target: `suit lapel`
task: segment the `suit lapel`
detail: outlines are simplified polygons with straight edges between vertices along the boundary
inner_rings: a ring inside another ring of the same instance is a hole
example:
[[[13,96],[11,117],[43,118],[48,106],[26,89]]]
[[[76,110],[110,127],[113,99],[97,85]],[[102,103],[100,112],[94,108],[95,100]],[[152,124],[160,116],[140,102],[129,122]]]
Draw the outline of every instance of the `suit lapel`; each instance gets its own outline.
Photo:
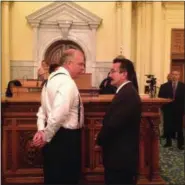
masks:
[[[132,86],[132,83],[130,82],[128,83],[121,88],[118,92],[119,93],[116,93],[107,111],[105,115],[104,120],[106,119],[110,119],[107,117],[113,114],[110,113],[115,110],[115,106],[116,102],[120,101],[123,97],[124,99],[124,93],[128,86]]]

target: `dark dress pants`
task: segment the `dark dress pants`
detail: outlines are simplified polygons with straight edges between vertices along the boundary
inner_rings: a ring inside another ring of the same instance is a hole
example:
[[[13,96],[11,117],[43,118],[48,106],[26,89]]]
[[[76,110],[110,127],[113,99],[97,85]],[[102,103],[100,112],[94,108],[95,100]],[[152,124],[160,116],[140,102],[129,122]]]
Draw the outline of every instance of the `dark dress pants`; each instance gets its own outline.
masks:
[[[166,138],[167,140],[167,144],[170,145],[172,144],[173,132],[175,131],[177,134],[177,147],[180,148],[182,147],[184,143],[183,130],[183,118],[181,114],[174,113],[172,117],[171,123],[172,125],[172,127],[170,128]]]
[[[115,170],[105,169],[104,175],[105,177],[105,184],[107,185],[111,184],[116,185],[134,185],[136,184],[136,180],[134,176],[135,175],[124,170]]]
[[[78,183],[80,179],[81,171],[81,131],[79,130],[73,130],[61,128],[56,134],[51,141],[51,142],[46,145],[43,149],[43,153],[44,159],[43,163],[44,177],[44,183],[47,184],[78,184]]]

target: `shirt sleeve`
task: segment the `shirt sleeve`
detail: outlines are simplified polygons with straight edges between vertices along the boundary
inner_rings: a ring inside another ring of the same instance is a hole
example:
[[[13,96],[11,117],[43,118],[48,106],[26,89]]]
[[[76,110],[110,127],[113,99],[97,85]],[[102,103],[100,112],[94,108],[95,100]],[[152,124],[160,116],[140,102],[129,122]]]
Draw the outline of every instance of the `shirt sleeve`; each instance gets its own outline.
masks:
[[[41,101],[41,106],[39,108],[37,115],[37,129],[40,130],[44,130],[46,119],[46,114],[43,107],[42,103]],[[42,89],[42,93],[43,95],[43,91]],[[44,87],[43,88],[44,90]]]
[[[40,105],[39,110],[37,114],[38,119],[37,120],[37,129],[40,130],[44,130],[46,118],[44,110],[42,106],[41,107]]]
[[[55,98],[52,105],[50,114],[48,115],[47,126],[44,130],[45,134],[45,140],[48,142],[50,142],[53,137],[62,125],[63,122],[68,118],[71,106],[74,99],[74,95],[75,91],[73,83],[68,83],[64,85],[63,85],[57,90]]]

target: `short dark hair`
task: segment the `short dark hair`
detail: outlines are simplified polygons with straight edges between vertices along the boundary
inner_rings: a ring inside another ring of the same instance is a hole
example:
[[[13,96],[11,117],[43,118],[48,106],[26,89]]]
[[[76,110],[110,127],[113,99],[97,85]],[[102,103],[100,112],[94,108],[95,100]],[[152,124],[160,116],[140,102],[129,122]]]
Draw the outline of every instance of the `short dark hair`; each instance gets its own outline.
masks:
[[[127,71],[128,74],[127,79],[131,81],[138,92],[138,85],[136,73],[134,67],[133,62],[128,59],[127,59],[123,56],[120,56],[116,57],[113,61],[113,63],[120,63],[120,73],[126,71]]]

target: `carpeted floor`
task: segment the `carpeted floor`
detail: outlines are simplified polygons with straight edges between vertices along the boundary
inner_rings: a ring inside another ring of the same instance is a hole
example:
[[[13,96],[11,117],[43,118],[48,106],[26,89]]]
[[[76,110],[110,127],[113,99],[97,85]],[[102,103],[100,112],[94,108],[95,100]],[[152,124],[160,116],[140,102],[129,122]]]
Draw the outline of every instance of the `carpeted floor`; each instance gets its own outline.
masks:
[[[184,150],[181,150],[177,149],[176,145],[176,141],[173,141],[173,143],[172,147],[168,148],[165,148],[161,146],[164,145],[165,141],[163,140],[161,140],[160,151],[160,169],[161,175],[166,182],[170,185],[185,185],[185,173],[184,168],[185,164],[184,159],[184,154],[185,156]]]

